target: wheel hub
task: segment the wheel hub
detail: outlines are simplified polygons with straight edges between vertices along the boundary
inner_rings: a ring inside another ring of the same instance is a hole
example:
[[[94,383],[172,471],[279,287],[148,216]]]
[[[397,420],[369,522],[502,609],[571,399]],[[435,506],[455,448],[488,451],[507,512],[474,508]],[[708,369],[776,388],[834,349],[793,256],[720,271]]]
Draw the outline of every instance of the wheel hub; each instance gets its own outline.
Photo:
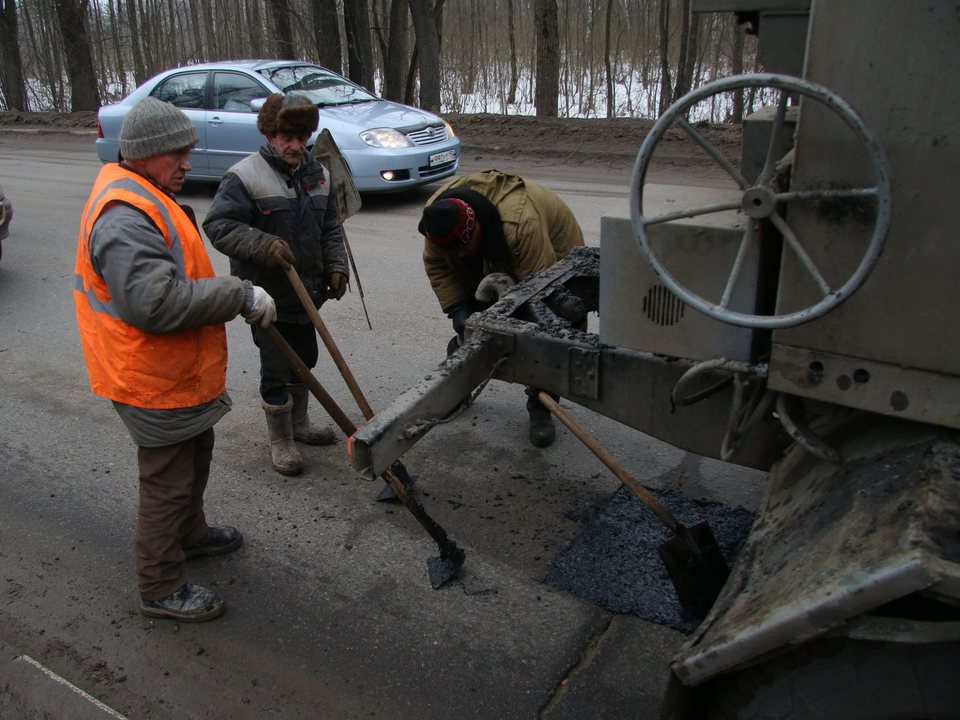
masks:
[[[768,188],[761,186],[755,186],[745,191],[741,201],[741,206],[745,214],[752,218],[757,219],[765,218],[772,214],[775,208],[775,197],[773,192]]]

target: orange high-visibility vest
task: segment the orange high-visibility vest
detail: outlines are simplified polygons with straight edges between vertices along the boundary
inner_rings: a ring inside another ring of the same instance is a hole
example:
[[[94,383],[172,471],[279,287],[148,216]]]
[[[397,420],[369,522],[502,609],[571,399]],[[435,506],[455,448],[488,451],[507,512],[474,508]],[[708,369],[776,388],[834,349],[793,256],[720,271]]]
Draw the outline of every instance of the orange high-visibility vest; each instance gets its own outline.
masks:
[[[106,282],[94,271],[89,250],[90,233],[98,217],[109,203],[122,202],[139,209],[149,217],[160,230],[177,266],[177,280],[214,278],[214,271],[198,231],[181,208],[168,196],[142,177],[116,164],[107,164],[100,172],[84,209],[79,235],[74,296],[82,347],[93,392],[113,400],[138,407],[164,409],[195,406],[212,400],[225,390],[227,351],[225,326],[219,323],[177,333],[158,335],[144,332],[123,321],[116,312]]]

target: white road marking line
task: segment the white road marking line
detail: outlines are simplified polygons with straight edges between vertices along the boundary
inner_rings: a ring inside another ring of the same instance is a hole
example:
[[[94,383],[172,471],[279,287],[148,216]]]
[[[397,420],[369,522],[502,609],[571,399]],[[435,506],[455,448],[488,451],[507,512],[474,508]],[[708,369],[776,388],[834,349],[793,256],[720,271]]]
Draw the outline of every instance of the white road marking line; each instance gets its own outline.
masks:
[[[128,720],[126,717],[120,714],[96,698],[92,696],[55,673],[27,655],[21,655],[15,659],[24,661],[38,669],[56,682],[64,686],[78,694],[111,716],[120,720]]]

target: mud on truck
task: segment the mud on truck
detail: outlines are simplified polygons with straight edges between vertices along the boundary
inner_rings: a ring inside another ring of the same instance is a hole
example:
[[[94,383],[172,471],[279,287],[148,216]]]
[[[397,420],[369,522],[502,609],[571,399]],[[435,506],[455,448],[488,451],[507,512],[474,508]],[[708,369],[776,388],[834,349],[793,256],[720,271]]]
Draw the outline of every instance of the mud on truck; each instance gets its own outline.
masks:
[[[467,322],[468,342],[434,373],[375,417],[351,439],[353,467],[372,479],[388,469],[435,421],[450,415],[488,377],[543,389],[684,450],[770,473],[748,540],[701,624],[674,657],[661,715],[666,718],[956,718],[960,716],[960,363],[956,313],[960,300],[957,204],[960,164],[960,6],[948,0],[693,0],[695,12],[731,11],[757,35],[762,73],[730,77],[689,92],[660,117],[638,151],[630,192],[629,217],[602,217],[600,247],[580,249],[552,268],[506,290],[492,307]],[[697,206],[676,193],[676,212],[650,213],[645,206],[647,172],[660,144],[675,131],[695,139],[731,180],[729,201]],[[729,160],[696,130],[704,109],[732,102],[745,91],[763,98],[765,107],[744,119],[741,157]],[[571,295],[597,317],[598,333],[583,332],[555,311],[557,294]]]

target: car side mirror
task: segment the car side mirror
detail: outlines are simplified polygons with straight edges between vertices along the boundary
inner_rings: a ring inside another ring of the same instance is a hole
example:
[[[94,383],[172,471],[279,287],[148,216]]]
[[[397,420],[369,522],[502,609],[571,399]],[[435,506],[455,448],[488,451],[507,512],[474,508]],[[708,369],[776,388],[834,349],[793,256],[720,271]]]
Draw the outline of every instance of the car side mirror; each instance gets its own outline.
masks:
[[[266,98],[257,98],[250,101],[250,107],[252,112],[258,113],[266,102]]]

